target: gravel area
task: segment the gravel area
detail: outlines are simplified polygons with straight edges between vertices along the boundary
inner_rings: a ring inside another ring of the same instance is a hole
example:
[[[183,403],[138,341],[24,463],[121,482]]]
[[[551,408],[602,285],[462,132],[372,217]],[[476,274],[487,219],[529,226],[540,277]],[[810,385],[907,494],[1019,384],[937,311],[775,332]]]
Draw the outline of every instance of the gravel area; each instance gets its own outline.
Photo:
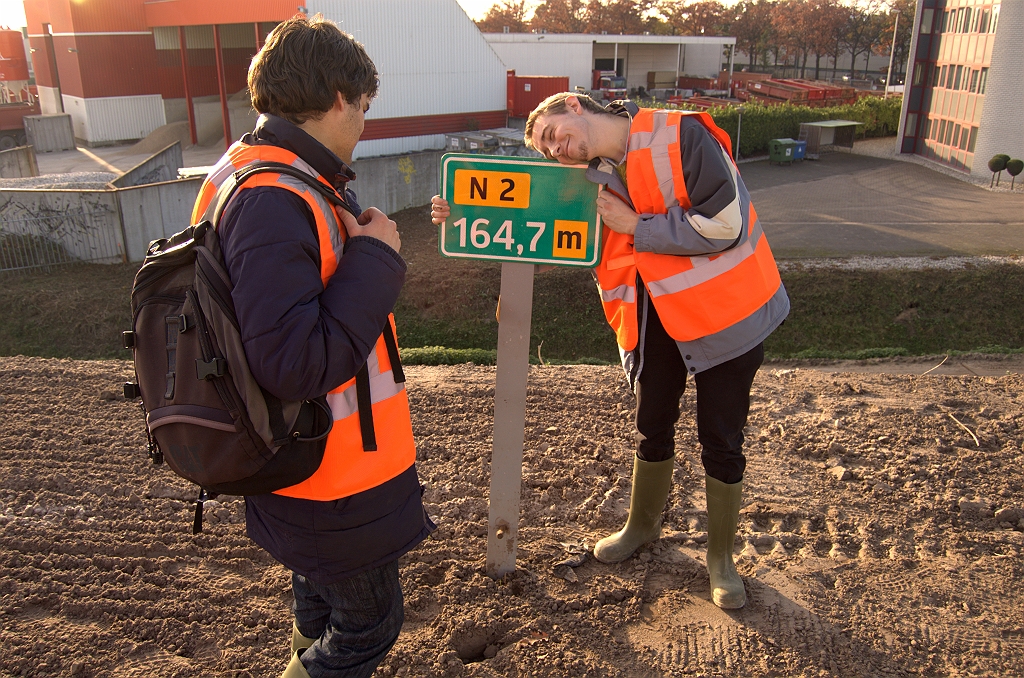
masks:
[[[104,189],[110,181],[116,178],[119,174],[108,172],[73,172],[60,174],[50,174],[34,177],[12,178],[0,178],[0,188],[25,189]]]

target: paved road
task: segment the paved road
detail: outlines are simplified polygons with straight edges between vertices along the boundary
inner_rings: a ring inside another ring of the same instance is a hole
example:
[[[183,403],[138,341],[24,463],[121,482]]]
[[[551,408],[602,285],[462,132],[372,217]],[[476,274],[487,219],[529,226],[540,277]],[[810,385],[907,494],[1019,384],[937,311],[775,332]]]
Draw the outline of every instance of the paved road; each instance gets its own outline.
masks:
[[[740,164],[740,170],[777,258],[877,256],[1024,255],[1024,189],[1022,185],[1016,193],[989,191],[916,164],[847,153],[823,154],[820,160],[778,166],[763,161]]]
[[[916,163],[843,152],[821,155],[821,159],[782,166],[769,164],[764,160],[740,164],[740,169],[776,256],[781,259],[828,257],[879,256],[1024,255],[1024,176],[1016,193],[989,191]],[[132,147],[107,147],[38,155],[40,173],[127,170],[148,156],[133,154]],[[183,151],[186,166],[210,165],[217,160],[222,151],[221,147],[192,147]],[[869,140],[859,144],[883,146],[886,140]]]

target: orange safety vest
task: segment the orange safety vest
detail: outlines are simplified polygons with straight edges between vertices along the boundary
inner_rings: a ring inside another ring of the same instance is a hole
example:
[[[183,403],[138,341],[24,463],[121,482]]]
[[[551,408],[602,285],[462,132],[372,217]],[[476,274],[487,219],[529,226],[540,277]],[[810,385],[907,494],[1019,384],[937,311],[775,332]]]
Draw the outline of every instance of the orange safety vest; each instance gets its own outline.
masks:
[[[355,377],[330,392],[326,397],[334,418],[334,425],[327,439],[324,457],[317,471],[305,481],[274,492],[289,497],[326,501],[347,497],[380,485],[407,470],[415,461],[415,448],[405,384],[395,381],[385,339],[382,333],[367,359],[372,416],[377,447],[375,451],[364,451]],[[291,191],[305,200],[315,218],[320,249],[321,279],[325,285],[337,268],[348,235],[335,207],[303,182],[286,174],[267,172],[250,176],[239,188],[270,186]],[[289,150],[269,145],[248,145],[239,141],[232,146],[212,170],[201,188],[192,216],[193,223],[197,223],[206,212],[220,185],[235,172],[257,161],[271,161],[290,165],[307,173],[333,189],[310,165]],[[393,315],[388,315],[392,333],[395,329]]]
[[[740,208],[744,223],[738,243],[727,251],[707,256],[683,256],[634,251],[634,237],[605,228],[601,261],[595,269],[607,321],[615,331],[618,345],[627,351],[634,349],[638,342],[636,279],[638,271],[667,332],[676,341],[692,341],[723,330],[751,315],[765,304],[779,288],[781,281],[774,259],[750,200],[741,198]],[[629,197],[635,211],[641,214],[664,214],[673,206],[691,207],[682,170],[680,127],[683,115],[694,115],[731,156],[731,143],[727,134],[715,125],[708,114],[677,111],[640,109],[631,122],[626,160],[626,180]]]

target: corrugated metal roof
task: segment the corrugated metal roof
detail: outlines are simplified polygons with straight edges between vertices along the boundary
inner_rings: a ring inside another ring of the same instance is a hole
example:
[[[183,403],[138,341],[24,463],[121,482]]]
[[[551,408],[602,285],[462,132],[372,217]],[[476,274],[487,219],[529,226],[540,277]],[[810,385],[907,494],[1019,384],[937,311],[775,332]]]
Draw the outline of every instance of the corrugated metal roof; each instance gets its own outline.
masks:
[[[459,113],[463,112],[505,110],[506,68],[455,0],[309,0],[308,7],[311,15],[320,12],[362,43],[379,70],[381,85],[378,97],[370,108],[368,119]]]
[[[727,36],[676,36],[654,35],[595,34],[535,33],[482,33],[483,37],[490,43],[537,43],[541,41],[563,43],[614,44],[678,44],[689,45],[726,44],[731,45],[736,43],[736,38]]]

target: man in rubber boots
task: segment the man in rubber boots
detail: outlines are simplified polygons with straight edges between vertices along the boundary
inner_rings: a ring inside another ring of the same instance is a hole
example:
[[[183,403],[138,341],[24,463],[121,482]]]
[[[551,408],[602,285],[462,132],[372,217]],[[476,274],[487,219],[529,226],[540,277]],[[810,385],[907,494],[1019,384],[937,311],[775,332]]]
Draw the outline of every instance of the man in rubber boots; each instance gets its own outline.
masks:
[[[334,420],[320,467],[308,480],[273,493],[246,497],[247,534],[292,572],[294,622],[286,678],[369,677],[397,640],[404,618],[397,559],[422,541],[432,528],[422,508],[409,410],[391,313],[406,275],[396,224],[375,207],[361,212],[348,185],[356,177],[348,165],[364,126],[364,115],[379,86],[376,68],[360,44],[320,16],[288,20],[275,28],[250,66],[248,82],[254,108],[261,114],[254,130],[235,143],[208,174],[193,214],[202,215],[216,194],[217,187],[238,170],[257,162],[283,163],[313,176],[334,192],[330,200],[287,173],[259,173],[246,180],[226,208],[218,228],[247,360],[259,385],[281,399],[300,400],[326,395]]]
[[[618,563],[630,557],[638,547],[659,537],[674,466],[674,433],[688,374],[693,376],[697,394],[697,427],[705,472],[708,512],[708,566],[713,602],[723,608],[738,609],[746,603],[744,584],[734,565],[733,552],[745,464],[742,447],[752,381],[763,360],[763,341],[789,313],[789,300],[746,189],[732,160],[730,139],[705,113],[641,109],[631,102],[613,102],[605,109],[585,95],[563,93],[550,96],[531,113],[524,132],[527,145],[563,164],[588,164],[587,177],[605,186],[596,203],[604,225],[602,259],[595,271],[606,317],[614,330],[629,383],[637,395],[637,442],[629,516],[624,529],[598,542],[593,553],[601,562]],[[449,214],[447,202],[435,197],[431,214],[437,224]]]

